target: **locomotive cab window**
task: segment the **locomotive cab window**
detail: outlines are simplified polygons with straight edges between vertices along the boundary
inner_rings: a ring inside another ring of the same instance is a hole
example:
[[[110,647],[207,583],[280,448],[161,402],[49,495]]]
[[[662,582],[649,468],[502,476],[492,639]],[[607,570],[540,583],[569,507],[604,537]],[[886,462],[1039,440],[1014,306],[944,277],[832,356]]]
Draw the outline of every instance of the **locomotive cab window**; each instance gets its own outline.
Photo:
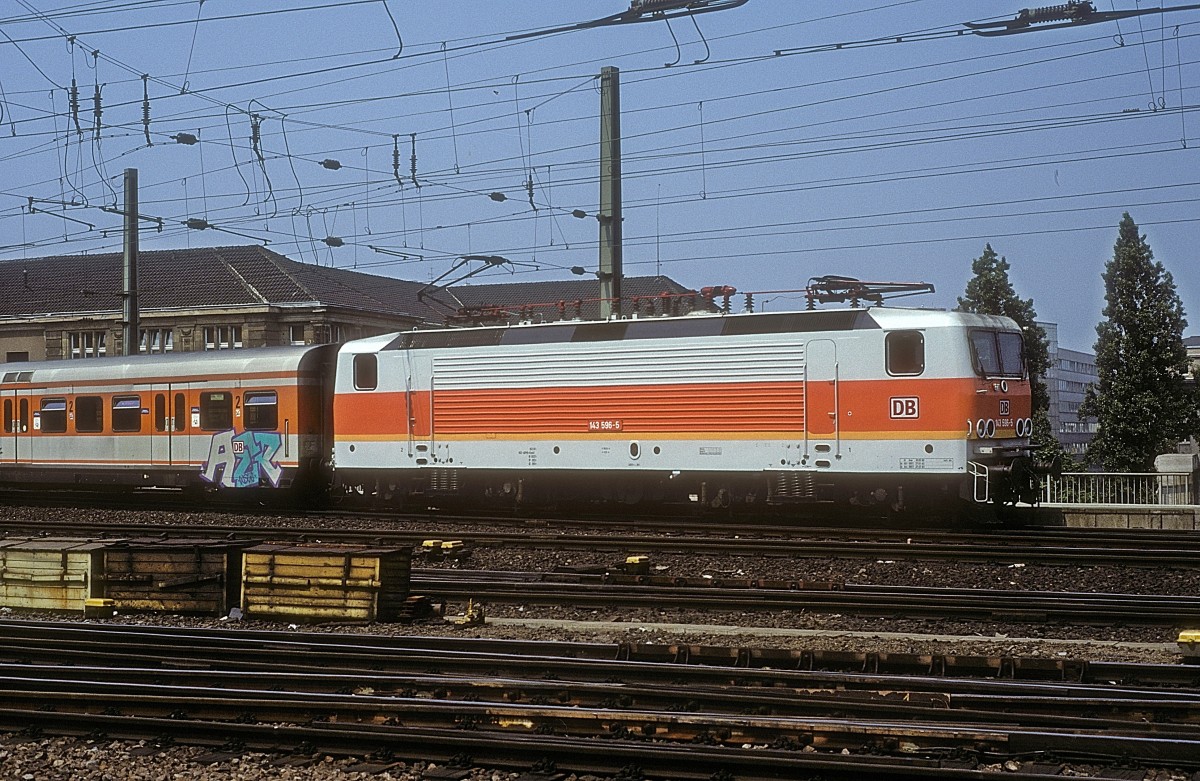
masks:
[[[138,432],[141,428],[141,405],[139,396],[114,396],[112,404],[112,428],[114,432]]]
[[[75,399],[75,431],[83,433],[97,433],[103,431],[104,425],[104,405],[102,397],[96,396],[80,396]]]
[[[895,331],[887,334],[885,341],[886,368],[889,375],[918,375],[923,373],[925,368],[925,355],[924,334],[918,331]]]
[[[48,398],[42,400],[40,409],[41,431],[45,433],[65,433],[67,429],[66,398]]]
[[[215,431],[230,429],[233,425],[233,394],[228,392],[208,392],[200,394],[200,426],[202,430]]]
[[[377,355],[369,353],[354,355],[353,368],[354,387],[358,390],[376,390],[378,383],[378,374]]]
[[[977,374],[987,377],[1023,377],[1025,368],[1024,363],[1024,347],[1022,335],[1016,332],[1002,332],[977,330],[971,332],[970,336],[973,358]]]
[[[243,397],[244,415],[244,427],[248,430],[275,430],[278,425],[278,413],[277,394],[273,391],[257,391],[255,392],[246,392]]]

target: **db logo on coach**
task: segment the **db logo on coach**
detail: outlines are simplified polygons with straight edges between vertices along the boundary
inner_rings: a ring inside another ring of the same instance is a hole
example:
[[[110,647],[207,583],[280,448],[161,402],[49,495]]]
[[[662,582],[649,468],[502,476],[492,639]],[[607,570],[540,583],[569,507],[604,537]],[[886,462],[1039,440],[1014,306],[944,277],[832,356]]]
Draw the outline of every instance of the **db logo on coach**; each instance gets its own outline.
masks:
[[[892,397],[890,400],[890,417],[894,419],[906,419],[919,417],[919,405],[917,397]]]

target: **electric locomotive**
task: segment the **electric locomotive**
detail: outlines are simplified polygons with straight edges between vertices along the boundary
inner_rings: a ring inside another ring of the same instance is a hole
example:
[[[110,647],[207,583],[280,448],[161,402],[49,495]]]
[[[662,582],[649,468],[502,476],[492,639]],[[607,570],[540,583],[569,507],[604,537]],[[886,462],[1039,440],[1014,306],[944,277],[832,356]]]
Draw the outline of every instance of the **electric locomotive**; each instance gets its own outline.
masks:
[[[723,314],[411,331],[349,342],[338,353],[334,392],[333,469],[342,491],[400,504],[411,498],[436,503],[560,504],[604,500],[623,503],[680,502],[707,507],[817,503],[899,512],[911,508],[949,509],[963,502],[1032,501],[1037,483],[1030,456],[1031,402],[1020,329],[1009,318],[933,310],[853,307],[788,313]]]

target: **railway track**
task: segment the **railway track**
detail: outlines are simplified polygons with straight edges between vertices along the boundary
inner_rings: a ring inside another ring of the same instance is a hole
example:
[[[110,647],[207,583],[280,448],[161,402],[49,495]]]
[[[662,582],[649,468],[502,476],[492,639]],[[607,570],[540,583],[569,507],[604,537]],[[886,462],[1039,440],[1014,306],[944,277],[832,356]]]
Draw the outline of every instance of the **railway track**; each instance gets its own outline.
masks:
[[[625,608],[667,608],[730,611],[804,611],[875,616],[996,621],[1041,622],[1051,621],[1081,623],[1174,625],[1200,621],[1200,597],[1088,593],[1019,591],[825,583],[792,584],[712,581],[713,585],[674,584],[644,585],[635,578],[620,578],[615,582],[601,575],[568,575],[502,571],[416,569],[413,574],[412,589],[437,598],[471,599],[491,603],[555,605],[586,609]]]
[[[793,655],[733,649],[699,658],[674,647],[407,638],[39,623],[4,620],[7,641],[0,649],[0,730],[200,744],[227,751],[320,752],[445,762],[469,756],[472,765],[612,774],[634,765],[653,777],[710,778],[719,770],[745,780],[821,773],[825,778],[969,778],[985,765],[1008,763],[1009,776],[1033,779],[1056,775],[1071,762],[1200,768],[1200,671],[1172,666],[944,657],[935,665],[927,658],[875,654],[873,671],[862,671],[867,657]]]
[[[657,534],[562,532],[558,522],[525,522],[519,532],[490,530],[488,519],[462,519],[448,524],[420,519],[402,522],[376,517],[377,527],[361,528],[372,516],[327,517],[322,525],[309,525],[307,517],[282,519],[271,515],[272,524],[224,523],[163,523],[162,519],[142,522],[26,519],[9,515],[0,519],[0,535],[108,537],[166,535],[171,537],[291,540],[419,546],[424,540],[452,538],[470,546],[624,553],[673,553],[729,556],[815,558],[873,558],[895,560],[945,560],[1005,563],[1023,563],[1200,568],[1200,535],[1186,533],[1083,530],[1009,533],[955,533],[845,529],[803,530],[769,526],[725,528],[723,536],[681,534],[679,530],[664,528]],[[514,523],[511,518],[499,520],[505,527]]]

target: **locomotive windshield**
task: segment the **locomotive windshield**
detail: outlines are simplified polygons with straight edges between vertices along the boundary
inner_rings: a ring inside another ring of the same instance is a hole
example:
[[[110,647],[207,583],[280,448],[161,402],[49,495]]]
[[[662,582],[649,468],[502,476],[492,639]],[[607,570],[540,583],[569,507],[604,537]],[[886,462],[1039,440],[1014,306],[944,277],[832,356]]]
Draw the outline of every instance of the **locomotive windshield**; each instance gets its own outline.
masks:
[[[1003,332],[980,330],[974,330],[970,335],[974,363],[978,374],[988,377],[1024,377],[1024,349],[1022,335],[1016,332]]]

